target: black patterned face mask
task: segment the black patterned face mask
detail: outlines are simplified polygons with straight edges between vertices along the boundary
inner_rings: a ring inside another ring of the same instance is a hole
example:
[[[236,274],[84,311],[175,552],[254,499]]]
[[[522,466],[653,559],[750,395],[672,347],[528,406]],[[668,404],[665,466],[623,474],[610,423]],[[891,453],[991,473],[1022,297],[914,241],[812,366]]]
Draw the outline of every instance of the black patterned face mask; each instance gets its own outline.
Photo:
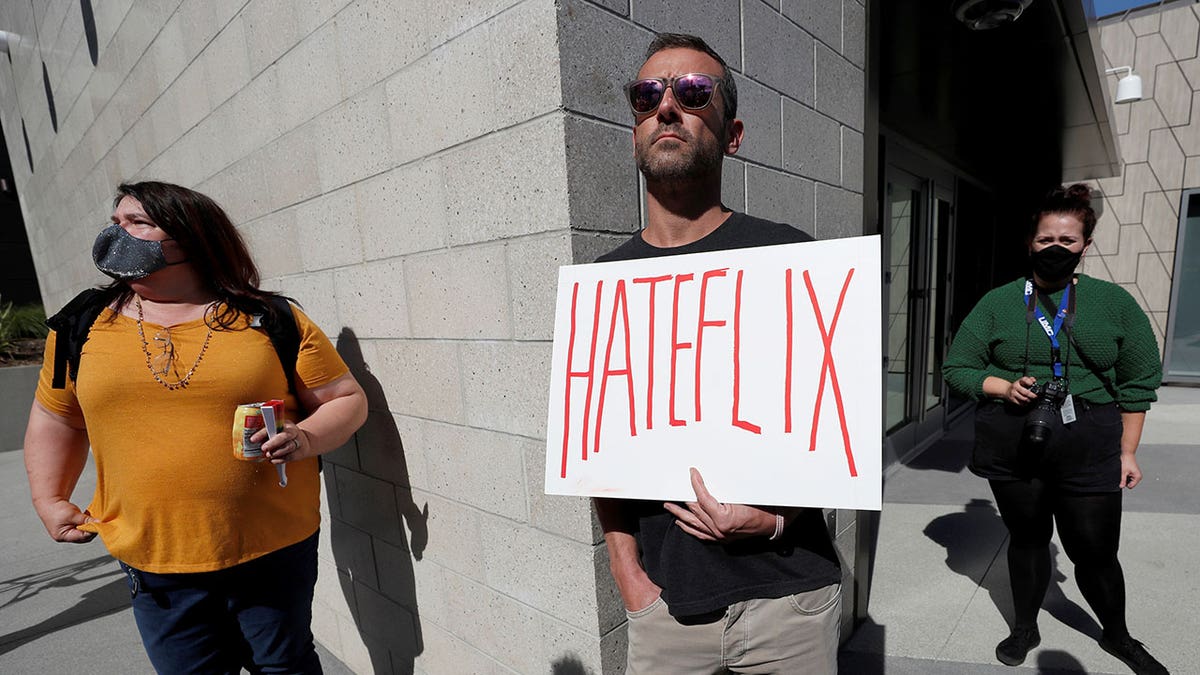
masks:
[[[100,271],[117,280],[128,281],[141,279],[163,268],[168,265],[163,251],[162,242],[139,239],[126,232],[124,228],[117,224],[112,224],[101,231],[94,242],[92,254],[95,265]]]
[[[1083,251],[1073,252],[1060,245],[1054,245],[1032,253],[1030,255],[1033,272],[1041,279],[1046,282],[1059,282],[1071,276],[1081,259]]]

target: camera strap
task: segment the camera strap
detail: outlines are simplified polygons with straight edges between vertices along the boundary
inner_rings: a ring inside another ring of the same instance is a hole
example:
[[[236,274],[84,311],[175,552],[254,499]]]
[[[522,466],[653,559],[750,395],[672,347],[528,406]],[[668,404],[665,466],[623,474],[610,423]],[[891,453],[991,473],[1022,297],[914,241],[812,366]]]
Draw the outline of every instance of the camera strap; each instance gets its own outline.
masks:
[[[1026,308],[1027,327],[1036,321],[1046,334],[1051,344],[1052,371],[1055,378],[1066,378],[1069,362],[1069,349],[1065,365],[1062,358],[1062,349],[1058,338],[1065,324],[1068,337],[1075,321],[1075,306],[1076,294],[1073,290],[1078,278],[1073,277],[1064,289],[1062,300],[1057,308],[1047,294],[1039,294],[1036,286],[1031,278],[1027,278],[1024,289],[1024,297]],[[1042,310],[1042,303],[1049,309],[1054,317],[1052,322]],[[1028,337],[1027,340],[1025,358],[1025,372],[1028,373]]]

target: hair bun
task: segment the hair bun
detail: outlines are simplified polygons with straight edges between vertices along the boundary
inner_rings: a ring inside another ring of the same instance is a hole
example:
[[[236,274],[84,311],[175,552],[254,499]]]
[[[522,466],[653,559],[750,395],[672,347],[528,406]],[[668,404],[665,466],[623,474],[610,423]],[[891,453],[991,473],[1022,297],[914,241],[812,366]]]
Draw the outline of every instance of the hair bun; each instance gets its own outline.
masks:
[[[1092,191],[1088,185],[1081,183],[1077,183],[1066,187],[1064,196],[1067,200],[1078,202],[1080,206],[1085,207],[1090,206]]]

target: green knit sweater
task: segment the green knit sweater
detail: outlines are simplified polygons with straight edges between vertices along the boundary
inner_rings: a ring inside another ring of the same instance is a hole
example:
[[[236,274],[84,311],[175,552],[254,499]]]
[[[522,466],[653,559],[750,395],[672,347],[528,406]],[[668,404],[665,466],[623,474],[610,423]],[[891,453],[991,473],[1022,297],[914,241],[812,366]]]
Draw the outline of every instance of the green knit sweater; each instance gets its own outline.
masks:
[[[1162,369],[1155,336],[1147,318],[1130,294],[1118,285],[1081,275],[1076,286],[1076,318],[1071,346],[1066,343],[1065,328],[1059,336],[1064,361],[1069,357],[1069,391],[1075,398],[1098,404],[1113,402],[1114,397],[1105,386],[1104,377],[1115,390],[1116,401],[1124,412],[1146,411],[1157,397],[1155,391],[1161,383]],[[1029,374],[1044,383],[1052,377],[1049,339],[1039,325],[1027,323],[1024,301],[1024,279],[1019,279],[992,290],[980,300],[960,326],[943,366],[943,374],[949,387],[956,392],[974,399],[983,399],[982,383],[988,375],[1014,382],[1022,373],[1028,335]],[[1051,295],[1056,306],[1061,299],[1062,290]],[[1101,378],[1088,365],[1100,371]]]

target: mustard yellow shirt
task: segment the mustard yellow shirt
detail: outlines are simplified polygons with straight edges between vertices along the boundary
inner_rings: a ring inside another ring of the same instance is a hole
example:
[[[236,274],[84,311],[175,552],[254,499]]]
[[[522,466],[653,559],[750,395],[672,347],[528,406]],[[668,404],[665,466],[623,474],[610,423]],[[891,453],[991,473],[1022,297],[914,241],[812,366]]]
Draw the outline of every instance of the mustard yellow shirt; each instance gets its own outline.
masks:
[[[170,391],[152,378],[135,320],[106,309],[94,324],[83,347],[77,380],[58,390],[50,388],[55,334],[50,334],[35,399],[58,416],[84,419],[96,465],[97,487],[88,511],[98,522],[80,528],[97,532],[112,555],[130,566],[154,573],[202,572],[227,568],[298,542],[313,534],[320,524],[318,462],[313,458],[287,464],[288,487],[279,487],[275,465],[235,460],[230,437],[236,405],[282,397],[286,402],[285,418],[297,421],[297,401],[287,391],[285,374],[268,337],[262,330],[250,329],[246,316],[233,330],[213,330],[208,348],[185,389]],[[328,383],[349,371],[329,340],[307,316],[294,310],[302,342],[296,365],[297,380],[312,389]],[[198,355],[208,330],[202,318],[170,327],[179,375],[186,374]],[[152,355],[158,352],[153,336],[163,327],[144,322],[144,330]]]

